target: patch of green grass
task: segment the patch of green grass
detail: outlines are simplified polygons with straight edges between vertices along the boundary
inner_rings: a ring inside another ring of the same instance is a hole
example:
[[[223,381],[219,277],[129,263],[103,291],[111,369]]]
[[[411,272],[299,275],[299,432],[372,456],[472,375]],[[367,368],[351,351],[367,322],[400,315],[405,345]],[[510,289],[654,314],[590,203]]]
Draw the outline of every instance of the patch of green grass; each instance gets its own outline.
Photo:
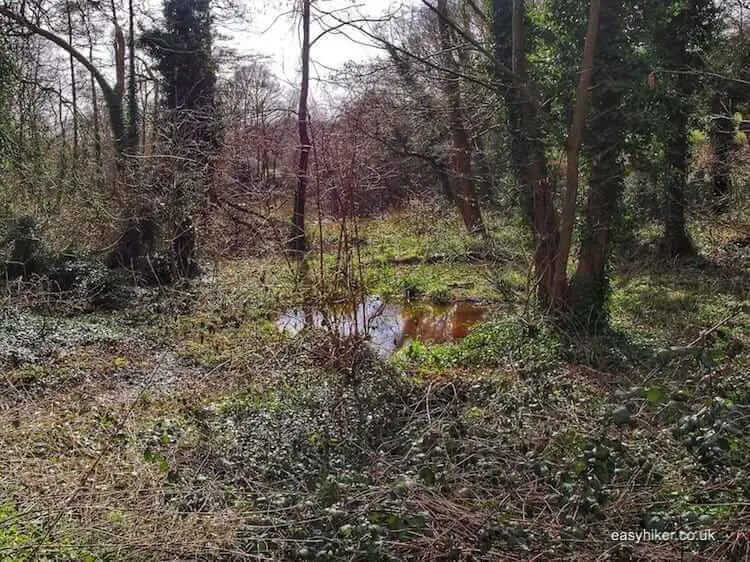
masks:
[[[370,293],[379,295],[387,301],[413,300],[423,298],[439,303],[471,297],[480,299],[493,300],[500,296],[497,289],[493,284],[493,277],[488,273],[493,270],[490,265],[443,262],[443,263],[404,266],[382,265],[369,268],[367,272],[366,285]],[[500,271],[511,271],[508,267]]]
[[[8,562],[19,562],[26,560],[26,556],[22,554],[34,546],[34,536],[26,530],[20,522],[20,516],[14,507],[6,502],[0,505],[0,556],[3,561]]]
[[[69,539],[64,538],[60,541],[61,545],[52,549],[48,548],[40,541],[43,537],[42,528],[37,525],[27,521],[28,516],[20,512],[8,502],[0,504],[0,559],[4,562],[25,562],[35,550],[37,559],[47,560],[93,562],[98,558],[84,550],[67,546]]]
[[[623,287],[612,292],[610,306],[614,324],[627,325],[641,331],[646,331],[671,341],[671,345],[687,344],[691,336],[701,329],[707,328],[724,317],[731,311],[735,298],[729,294],[712,291],[706,291],[705,287],[680,286],[677,280],[662,276],[651,276],[633,280]]]
[[[405,369],[444,369],[452,367],[505,366],[520,370],[553,369],[562,358],[563,350],[559,337],[543,325],[535,326],[526,325],[518,320],[513,319],[481,324],[462,340],[444,344],[428,345],[415,340],[397,352],[394,357],[395,363]]]
[[[279,333],[272,321],[268,320],[238,319],[228,324],[215,324],[208,322],[194,326],[183,342],[182,346],[178,351],[178,355],[192,364],[210,368],[227,363],[239,365],[247,358],[247,353],[274,342],[282,341],[284,336]]]

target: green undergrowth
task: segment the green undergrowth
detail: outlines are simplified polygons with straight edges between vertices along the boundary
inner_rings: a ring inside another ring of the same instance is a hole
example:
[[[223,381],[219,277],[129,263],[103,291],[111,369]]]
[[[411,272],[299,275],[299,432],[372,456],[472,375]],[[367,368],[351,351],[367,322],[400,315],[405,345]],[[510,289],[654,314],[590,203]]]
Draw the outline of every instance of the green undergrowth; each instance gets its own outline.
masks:
[[[15,364],[29,363],[76,346],[95,344],[109,344],[123,341],[129,335],[126,329],[104,317],[93,315],[70,318],[34,313],[10,307],[0,313],[0,361]]]
[[[502,366],[519,370],[553,369],[562,357],[561,341],[547,326],[527,324],[516,318],[486,323],[479,326],[461,341],[435,345],[427,345],[419,341],[413,341],[397,352],[394,358],[395,363],[405,369],[415,368],[422,369],[461,367],[467,368],[481,366],[497,367]]]
[[[50,549],[40,545],[40,540],[44,534],[44,529],[39,525],[29,522],[26,514],[20,512],[10,503],[0,503],[0,559],[4,562],[24,562],[31,559],[45,561],[75,562],[93,562],[99,558],[85,550],[70,546],[71,540],[67,537],[57,547]]]
[[[701,263],[667,268],[645,259],[614,272],[609,329],[594,335],[554,329],[526,310],[526,240],[498,217],[488,217],[498,245],[491,260],[461,261],[460,252],[478,251],[477,243],[462,235],[453,216],[404,215],[362,223],[365,288],[389,302],[424,299],[441,302],[470,297],[495,302],[466,338],[444,344],[411,341],[389,361],[378,359],[362,340],[311,328],[292,338],[277,332],[277,316],[311,297],[336,299],[335,290],[299,281],[284,258],[259,257],[218,263],[203,281],[161,290],[123,310],[64,318],[7,312],[0,334],[4,346],[34,354],[2,372],[20,394],[4,393],[0,409],[0,496],[0,560],[21,560],[36,544],[50,560],[240,560],[253,558],[280,560],[593,560],[605,553],[612,559],[745,559],[748,542],[726,540],[729,532],[748,528],[750,438],[746,423],[750,405],[750,326],[737,271],[726,269],[721,279],[706,275]],[[638,544],[612,541],[612,531],[715,529],[718,539]],[[335,228],[327,226],[326,281],[335,274]],[[40,530],[59,513],[61,498],[71,498],[51,535],[43,540]],[[308,256],[310,280],[316,276],[314,255]],[[439,256],[433,264],[407,258]],[[58,393],[37,392],[58,383]],[[82,488],[81,476],[97,462]]]

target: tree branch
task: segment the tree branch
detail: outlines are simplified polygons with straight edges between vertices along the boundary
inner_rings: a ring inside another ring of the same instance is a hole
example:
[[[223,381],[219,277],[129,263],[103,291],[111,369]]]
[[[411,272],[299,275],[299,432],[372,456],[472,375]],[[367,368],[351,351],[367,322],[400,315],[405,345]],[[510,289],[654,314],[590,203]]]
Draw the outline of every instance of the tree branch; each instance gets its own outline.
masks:
[[[121,109],[122,102],[121,98],[108,82],[102,73],[96,68],[92,62],[66,41],[53,33],[40,27],[23,16],[14,12],[8,8],[0,7],[0,15],[4,16],[40,36],[48,40],[64,50],[68,53],[88,70],[97,82],[102,91],[109,109],[111,125],[116,147],[120,152],[123,130],[123,123]]]

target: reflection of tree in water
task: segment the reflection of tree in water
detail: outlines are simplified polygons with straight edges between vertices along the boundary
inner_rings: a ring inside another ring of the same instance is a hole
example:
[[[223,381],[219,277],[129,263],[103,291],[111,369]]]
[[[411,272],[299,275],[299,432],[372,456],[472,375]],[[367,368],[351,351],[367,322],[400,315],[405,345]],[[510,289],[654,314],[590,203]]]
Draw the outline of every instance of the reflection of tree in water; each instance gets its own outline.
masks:
[[[449,341],[465,337],[473,325],[482,320],[484,313],[484,308],[470,303],[455,303],[451,305],[429,305],[413,306],[405,308],[402,313],[405,319],[403,330],[404,337],[437,343]]]
[[[416,340],[438,343],[449,341],[465,337],[473,325],[482,320],[485,310],[477,305],[469,303],[456,303],[449,305],[412,304],[402,305],[388,305],[380,297],[368,297],[365,302],[358,305],[353,315],[352,308],[342,305],[334,305],[323,311],[312,310],[308,307],[288,311],[281,315],[277,323],[278,329],[293,335],[299,334],[305,326],[333,329],[345,337],[358,333],[367,334],[372,344],[381,355],[388,356],[410,341]]]

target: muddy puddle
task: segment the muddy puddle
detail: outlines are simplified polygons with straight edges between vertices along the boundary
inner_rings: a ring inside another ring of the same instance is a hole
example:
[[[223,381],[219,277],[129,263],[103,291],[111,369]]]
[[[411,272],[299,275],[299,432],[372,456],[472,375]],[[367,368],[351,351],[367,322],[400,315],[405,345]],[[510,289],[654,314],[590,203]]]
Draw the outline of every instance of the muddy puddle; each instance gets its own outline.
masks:
[[[484,319],[486,311],[485,307],[472,303],[462,302],[443,305],[423,303],[403,304],[388,304],[378,297],[368,297],[365,302],[357,306],[356,314],[352,313],[353,306],[335,305],[325,310],[319,310],[299,308],[285,312],[277,320],[277,329],[295,336],[306,326],[334,328],[344,336],[366,332],[372,345],[381,356],[388,357],[401,347],[414,340],[436,343],[451,341],[465,337],[468,333],[471,327]]]

